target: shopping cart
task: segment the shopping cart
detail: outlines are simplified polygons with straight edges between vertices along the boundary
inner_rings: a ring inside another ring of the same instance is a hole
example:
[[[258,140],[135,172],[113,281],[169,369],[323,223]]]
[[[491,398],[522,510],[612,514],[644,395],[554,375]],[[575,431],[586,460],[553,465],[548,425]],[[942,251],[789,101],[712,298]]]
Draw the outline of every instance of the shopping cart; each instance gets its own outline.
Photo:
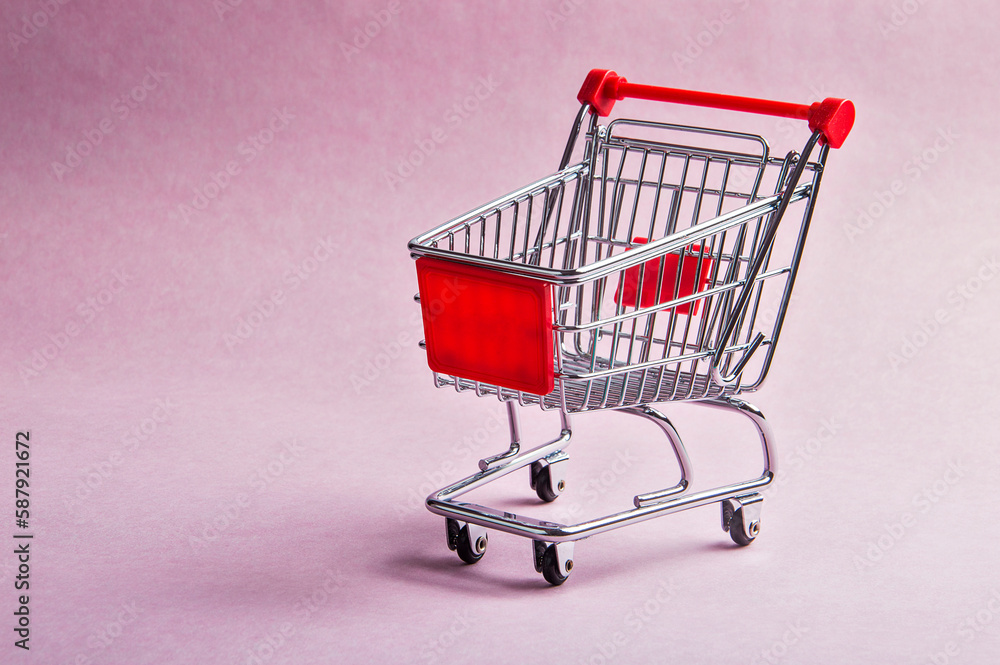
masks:
[[[531,538],[535,569],[553,586],[563,583],[572,569],[574,541],[636,522],[711,503],[721,503],[722,526],[739,546],[751,543],[760,531],[761,490],[773,480],[776,460],[770,427],[759,410],[736,396],[758,389],[770,366],[792,290],[829,150],[840,147],[854,123],[854,104],[835,98],[802,105],[633,84],[609,70],[592,70],[577,97],[582,104],[556,173],[475,209],[412,240],[408,248],[416,261],[427,357],[437,386],[497,398],[506,404],[511,442],[508,451],[479,461],[479,472],[431,494],[425,502],[431,512],[446,517],[447,543],[467,563],[476,563],[486,551],[487,528]],[[617,409],[653,421],[666,435],[680,468],[680,482],[668,488],[635,495],[632,509],[576,524],[539,520],[455,499],[523,467],[530,467],[530,484],[542,501],[553,501],[565,488],[572,413]],[[752,422],[762,445],[764,469],[758,478],[691,493],[691,462],[675,427],[652,403],[689,401],[742,414]],[[801,152],[772,157],[767,141],[755,134],[618,118],[602,126],[597,117],[609,115],[616,100],[627,98],[665,101],[808,120],[812,133]],[[522,452],[518,405],[559,411],[562,426],[558,438]],[[585,133],[580,162],[570,164],[579,134]]]

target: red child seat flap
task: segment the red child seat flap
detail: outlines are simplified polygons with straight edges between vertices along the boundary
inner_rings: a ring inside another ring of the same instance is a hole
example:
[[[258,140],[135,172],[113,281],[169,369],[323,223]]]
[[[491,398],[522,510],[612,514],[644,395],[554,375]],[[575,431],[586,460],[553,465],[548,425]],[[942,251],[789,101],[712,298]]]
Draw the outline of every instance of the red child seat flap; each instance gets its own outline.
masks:
[[[640,276],[642,271],[642,288],[638,300],[639,306],[644,308],[692,295],[704,289],[709,279],[713,260],[709,254],[699,257],[702,251],[701,246],[695,245],[684,250],[683,262],[679,253],[669,253],[646,262],[641,266],[634,266],[625,270],[614,297],[614,302],[636,308]],[[680,314],[691,314],[692,302],[677,305],[676,312]],[[632,244],[646,244],[648,239],[641,237],[635,237]],[[679,287],[675,296],[675,289],[679,262],[681,262]],[[701,300],[694,300],[693,314],[697,316]],[[664,271],[660,275],[661,263]]]

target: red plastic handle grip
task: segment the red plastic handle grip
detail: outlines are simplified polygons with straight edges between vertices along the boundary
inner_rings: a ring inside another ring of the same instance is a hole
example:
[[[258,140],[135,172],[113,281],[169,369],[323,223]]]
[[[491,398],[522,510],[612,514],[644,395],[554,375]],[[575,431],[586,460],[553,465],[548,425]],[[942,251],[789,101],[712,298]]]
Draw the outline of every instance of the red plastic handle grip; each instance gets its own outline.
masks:
[[[821,132],[823,141],[835,149],[841,146],[853,127],[855,116],[855,108],[851,100],[830,98],[808,105],[804,105],[760,99],[629,83],[626,79],[609,70],[593,69],[587,76],[578,95],[578,100],[591,106],[599,116],[608,116],[617,100],[633,98],[693,105],[807,120],[811,130]]]

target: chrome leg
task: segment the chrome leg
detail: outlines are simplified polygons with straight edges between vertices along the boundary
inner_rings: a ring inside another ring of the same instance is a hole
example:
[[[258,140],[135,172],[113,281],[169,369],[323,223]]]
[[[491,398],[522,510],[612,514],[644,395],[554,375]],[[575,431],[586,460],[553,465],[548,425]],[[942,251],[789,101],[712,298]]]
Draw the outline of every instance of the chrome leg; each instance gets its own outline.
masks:
[[[504,453],[483,459],[479,460],[479,467],[481,471],[486,471],[501,464],[517,455],[520,449],[520,421],[516,403],[509,400],[506,403],[510,434],[510,448]]]
[[[426,501],[428,507],[432,512],[436,512],[432,506],[441,503],[447,505],[448,501],[519,469],[550,456],[555,457],[568,446],[572,436],[569,416],[562,413],[561,422],[562,427],[559,437],[525,452],[520,452],[520,422],[516,403],[508,400],[507,407],[512,441],[509,450],[502,454],[480,460],[479,464],[480,472],[457,482],[430,495]],[[448,512],[443,512],[439,514],[454,517],[459,517]]]
[[[773,477],[776,471],[776,457],[773,446],[773,433],[762,412],[755,406],[743,400],[733,397],[725,397],[716,399],[696,402],[703,405],[731,411],[736,411],[751,420],[757,430],[761,443],[764,462],[763,475]]]
[[[658,425],[667,437],[671,445],[680,468],[681,478],[677,484],[664,490],[637,495],[633,499],[634,505],[639,508],[659,503],[668,498],[686,491],[692,481],[692,471],[689,457],[679,435],[673,425],[665,415],[647,405],[642,405],[632,408],[622,409],[623,412],[639,416],[651,421]]]

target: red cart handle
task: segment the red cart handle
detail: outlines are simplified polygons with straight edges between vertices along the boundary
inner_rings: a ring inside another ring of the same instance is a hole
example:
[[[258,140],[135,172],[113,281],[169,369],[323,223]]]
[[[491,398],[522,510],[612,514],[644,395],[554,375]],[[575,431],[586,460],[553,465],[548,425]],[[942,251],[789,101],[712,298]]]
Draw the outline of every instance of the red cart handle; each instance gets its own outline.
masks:
[[[783,102],[630,83],[623,77],[610,70],[593,69],[587,76],[578,95],[578,100],[584,104],[589,104],[599,116],[608,116],[617,100],[632,98],[678,103],[808,120],[810,130],[821,132],[823,141],[833,148],[840,148],[851,130],[855,119],[855,108],[851,100],[831,98],[808,105],[803,105]]]

